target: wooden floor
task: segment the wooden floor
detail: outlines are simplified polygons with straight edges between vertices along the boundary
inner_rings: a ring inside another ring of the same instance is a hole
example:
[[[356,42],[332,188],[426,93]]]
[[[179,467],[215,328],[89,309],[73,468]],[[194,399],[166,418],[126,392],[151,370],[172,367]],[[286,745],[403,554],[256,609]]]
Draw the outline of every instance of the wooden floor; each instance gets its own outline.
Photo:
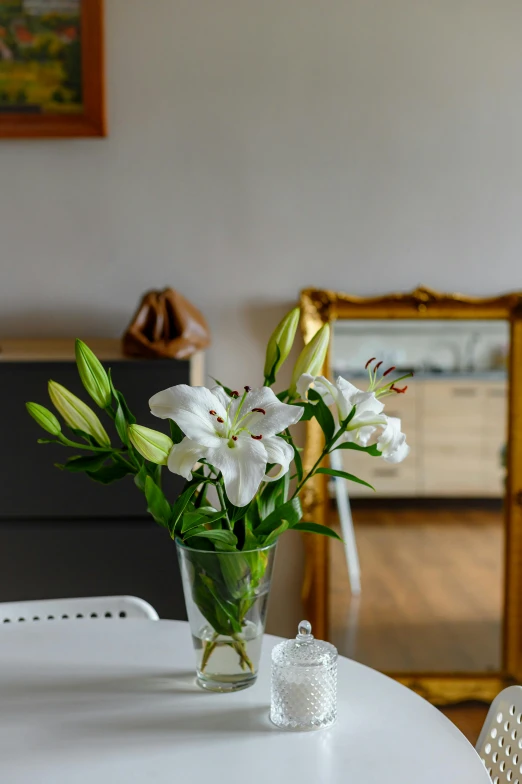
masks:
[[[362,593],[360,597],[351,596],[343,547],[336,542],[330,545],[330,637],[341,653],[383,671],[426,671],[449,672],[494,671],[500,669],[500,622],[502,611],[502,560],[503,532],[501,512],[481,509],[380,509],[371,507],[354,510],[354,521],[361,565]]]
[[[359,599],[351,597],[343,547],[333,542],[330,548],[330,613],[332,629],[331,638],[342,653],[383,671],[481,671],[498,669],[500,661],[500,622],[502,606],[502,561],[503,533],[501,512],[484,509],[377,508],[366,505],[353,511],[362,573],[362,593]],[[470,702],[440,708],[475,746],[488,709],[487,705]]]

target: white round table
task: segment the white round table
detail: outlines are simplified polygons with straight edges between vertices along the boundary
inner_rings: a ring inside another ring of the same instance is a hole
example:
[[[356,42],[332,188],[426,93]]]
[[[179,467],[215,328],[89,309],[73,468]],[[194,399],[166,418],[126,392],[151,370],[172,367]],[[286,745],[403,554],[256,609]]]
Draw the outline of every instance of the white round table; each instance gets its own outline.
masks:
[[[341,657],[339,664],[339,719],[331,729],[305,733],[283,732],[272,726],[268,718],[270,695],[270,651],[278,638],[266,636],[259,680],[253,688],[231,694],[206,693],[194,684],[194,658],[188,624],[179,622],[88,619],[11,625],[0,629],[0,781],[9,784],[170,784],[274,784],[294,782],[340,784],[486,784],[490,780],[480,759],[463,735],[437,710],[406,688],[370,669]]]

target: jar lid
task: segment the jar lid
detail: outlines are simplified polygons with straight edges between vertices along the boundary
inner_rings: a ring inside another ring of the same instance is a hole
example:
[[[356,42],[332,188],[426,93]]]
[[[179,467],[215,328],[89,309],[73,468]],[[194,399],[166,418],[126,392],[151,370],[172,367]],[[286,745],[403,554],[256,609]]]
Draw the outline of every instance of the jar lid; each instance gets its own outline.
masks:
[[[324,641],[316,640],[311,633],[312,629],[311,624],[307,621],[301,621],[298,628],[298,633],[295,639],[284,641],[275,646],[272,652],[272,663],[278,666],[299,667],[329,667],[337,661],[338,652],[334,645]]]

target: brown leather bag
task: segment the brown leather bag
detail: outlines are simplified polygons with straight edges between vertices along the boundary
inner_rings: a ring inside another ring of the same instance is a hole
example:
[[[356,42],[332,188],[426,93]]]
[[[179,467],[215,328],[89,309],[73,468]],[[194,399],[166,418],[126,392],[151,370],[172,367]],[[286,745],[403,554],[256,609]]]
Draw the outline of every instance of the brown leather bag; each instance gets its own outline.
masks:
[[[180,359],[185,359],[210,344],[210,331],[202,314],[178,292],[168,288],[162,291],[152,290],[144,295],[135,314],[122,339],[124,355],[138,357],[158,357]]]

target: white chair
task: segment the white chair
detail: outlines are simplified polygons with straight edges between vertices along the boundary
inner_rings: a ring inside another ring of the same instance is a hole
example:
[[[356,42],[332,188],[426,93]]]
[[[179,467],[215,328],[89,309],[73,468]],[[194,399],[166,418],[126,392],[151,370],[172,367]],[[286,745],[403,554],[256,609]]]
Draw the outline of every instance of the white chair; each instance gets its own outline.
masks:
[[[522,686],[512,686],[503,690],[495,699],[491,705],[477,743],[476,748],[494,784],[522,784]]]
[[[339,477],[333,478],[341,530],[341,534],[345,544],[345,553],[352,596],[357,597],[361,594],[361,580],[360,565],[353,521],[346,480]],[[340,451],[334,451],[329,454],[331,468],[340,471],[344,468]]]
[[[44,621],[76,619],[122,618],[158,620],[159,616],[152,606],[142,599],[131,596],[110,596],[106,597],[91,597],[0,603],[0,623]]]

